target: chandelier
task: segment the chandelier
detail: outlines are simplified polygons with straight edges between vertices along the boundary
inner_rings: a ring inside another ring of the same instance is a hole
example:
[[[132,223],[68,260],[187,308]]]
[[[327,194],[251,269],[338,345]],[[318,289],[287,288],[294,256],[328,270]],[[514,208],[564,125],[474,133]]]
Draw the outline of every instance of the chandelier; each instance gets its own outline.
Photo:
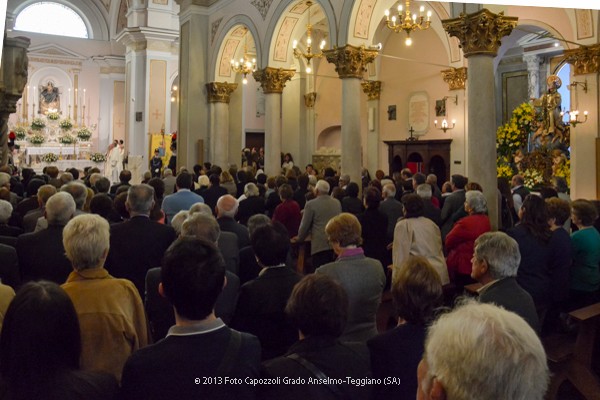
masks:
[[[402,5],[397,6],[398,15],[393,15],[390,20],[390,10],[385,10],[386,24],[387,27],[397,33],[402,31],[406,32],[407,37],[404,43],[408,46],[412,45],[412,40],[410,34],[417,29],[421,30],[425,30],[430,27],[431,11],[426,12],[427,19],[425,21],[425,17],[423,14],[425,11],[425,7],[421,6],[419,10],[419,15],[415,14],[411,16],[410,5],[410,0],[406,0],[405,11]]]
[[[312,30],[312,26],[310,22],[310,8],[313,4],[313,2],[309,0],[305,2],[308,7],[308,22],[306,26],[306,37],[307,35],[306,44],[306,51],[305,53],[301,51],[297,48],[298,42],[297,40],[294,40],[292,45],[294,57],[298,59],[302,57],[306,58],[307,63],[306,72],[311,73],[311,68],[310,63],[313,58],[319,58],[323,57],[322,51],[326,44],[325,40],[322,40],[319,47],[320,51],[317,53],[312,53],[312,39],[311,34]]]
[[[256,58],[249,59],[247,52],[247,37],[244,44],[244,56],[238,60],[232,59],[231,62],[231,66],[234,71],[235,72],[243,75],[242,83],[247,85],[247,75],[255,71],[256,71]]]

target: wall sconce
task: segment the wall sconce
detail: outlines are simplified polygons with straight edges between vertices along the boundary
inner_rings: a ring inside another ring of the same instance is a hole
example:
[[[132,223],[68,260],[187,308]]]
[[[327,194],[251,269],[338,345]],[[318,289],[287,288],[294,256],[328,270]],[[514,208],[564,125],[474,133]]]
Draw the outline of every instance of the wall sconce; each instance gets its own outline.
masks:
[[[584,93],[587,93],[588,90],[587,79],[583,82],[573,81],[568,85],[570,91],[571,88],[577,88],[577,86],[581,86],[583,89]]]
[[[570,126],[576,127],[578,124],[582,124],[586,122],[588,118],[588,111],[584,111],[584,119],[580,121],[579,117],[580,113],[579,110],[574,110],[570,111],[567,111],[566,114],[570,115],[569,116],[568,126],[569,125]],[[561,118],[565,113],[565,112],[560,112]]]
[[[454,95],[456,96],[446,96],[442,98],[444,99],[441,99],[445,102],[448,99],[452,99],[455,105],[459,104],[458,103],[458,95]]]
[[[441,127],[439,128],[438,129],[443,131],[445,133],[449,130],[453,129],[455,127],[456,121],[457,120],[452,120],[452,127],[449,127],[449,125],[446,119],[444,119],[441,124]],[[439,122],[436,120],[434,120],[434,125],[437,129],[437,124]]]

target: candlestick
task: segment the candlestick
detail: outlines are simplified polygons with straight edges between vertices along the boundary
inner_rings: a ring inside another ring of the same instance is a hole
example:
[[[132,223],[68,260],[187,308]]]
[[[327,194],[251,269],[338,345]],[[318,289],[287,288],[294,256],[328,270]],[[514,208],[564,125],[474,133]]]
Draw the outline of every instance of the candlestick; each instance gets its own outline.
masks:
[[[83,103],[85,107],[86,92],[86,89],[84,87],[83,92]]]
[[[71,88],[69,88],[68,91],[68,106],[70,107],[71,92]]]

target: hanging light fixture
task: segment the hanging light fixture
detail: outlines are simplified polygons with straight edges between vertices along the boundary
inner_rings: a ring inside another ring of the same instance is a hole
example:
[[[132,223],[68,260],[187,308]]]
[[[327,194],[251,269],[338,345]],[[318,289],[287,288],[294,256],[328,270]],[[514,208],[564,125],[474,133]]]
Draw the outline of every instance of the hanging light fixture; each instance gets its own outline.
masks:
[[[426,16],[426,20],[423,14],[425,11],[425,6],[420,7],[418,17],[416,13],[411,16],[410,5],[410,0],[406,0],[404,10],[401,4],[397,6],[398,16],[394,15],[390,18],[390,10],[385,10],[386,24],[387,27],[397,33],[402,31],[406,32],[407,37],[404,43],[408,46],[412,45],[412,40],[410,34],[417,29],[421,30],[425,30],[430,27],[431,11],[427,11]]]
[[[310,64],[312,58],[319,58],[323,57],[322,51],[324,48],[326,43],[325,40],[322,40],[319,47],[320,51],[317,53],[312,53],[312,39],[311,35],[312,31],[312,26],[310,22],[310,9],[313,4],[314,3],[309,0],[305,3],[308,7],[308,22],[306,26],[306,51],[305,53],[301,51],[297,48],[298,42],[297,40],[294,40],[292,45],[294,57],[298,59],[304,57],[307,63],[306,72],[311,74],[312,70]]]
[[[231,62],[231,66],[234,72],[244,75],[243,76],[242,84],[247,84],[247,75],[255,71],[257,67],[255,58],[249,59],[247,52],[247,38],[246,36],[244,46],[244,56],[238,60],[232,59]]]
[[[584,111],[583,114],[584,118],[580,120],[580,112],[578,108],[578,91],[577,93],[578,86],[581,86],[584,92],[587,93],[588,89],[587,80],[583,82],[574,81],[568,85],[569,90],[575,90],[575,109],[560,113],[561,118],[566,114],[569,116],[568,121],[566,124],[567,125],[575,127],[586,122],[588,118],[588,111]]]

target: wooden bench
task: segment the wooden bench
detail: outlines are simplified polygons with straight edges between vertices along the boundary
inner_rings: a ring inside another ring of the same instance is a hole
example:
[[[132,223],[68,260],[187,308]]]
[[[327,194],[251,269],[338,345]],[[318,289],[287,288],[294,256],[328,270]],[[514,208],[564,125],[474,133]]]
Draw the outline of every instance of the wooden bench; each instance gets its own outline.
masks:
[[[593,349],[600,321],[600,302],[592,305],[573,311],[569,314],[571,318],[578,322],[579,328],[575,341],[568,335],[555,335],[542,339],[552,375],[550,385],[546,396],[546,400],[555,400],[561,384],[568,379],[587,400],[600,400],[600,381],[591,369]]]

